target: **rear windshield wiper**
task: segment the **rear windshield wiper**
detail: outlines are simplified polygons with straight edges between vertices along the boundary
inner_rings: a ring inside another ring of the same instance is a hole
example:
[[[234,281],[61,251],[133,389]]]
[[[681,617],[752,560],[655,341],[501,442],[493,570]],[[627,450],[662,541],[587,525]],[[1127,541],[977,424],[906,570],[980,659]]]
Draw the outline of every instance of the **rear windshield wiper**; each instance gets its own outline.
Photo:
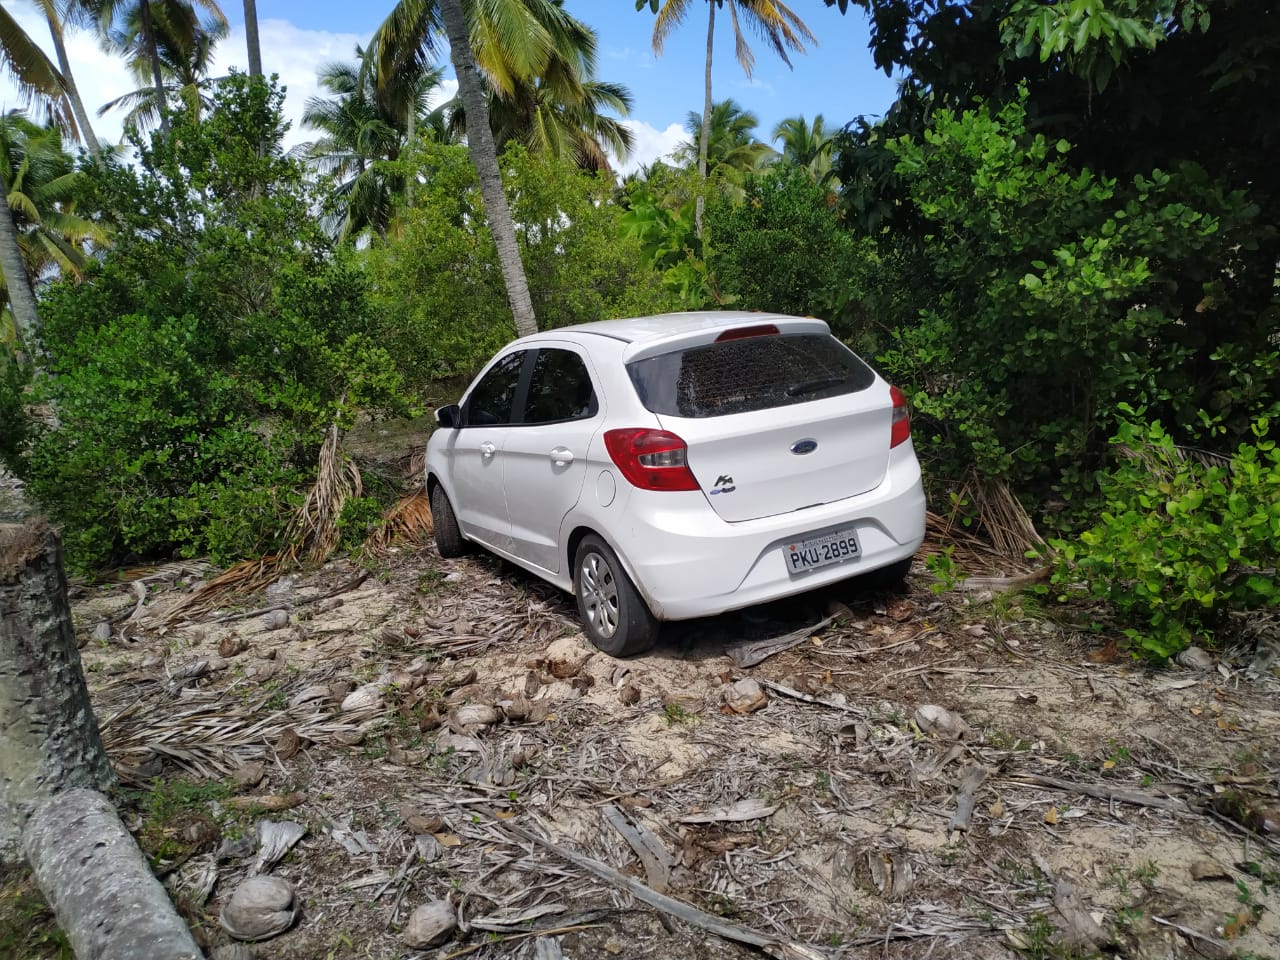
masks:
[[[788,386],[785,390],[785,394],[790,397],[796,397],[815,392],[845,383],[846,377],[825,377],[795,383]]]

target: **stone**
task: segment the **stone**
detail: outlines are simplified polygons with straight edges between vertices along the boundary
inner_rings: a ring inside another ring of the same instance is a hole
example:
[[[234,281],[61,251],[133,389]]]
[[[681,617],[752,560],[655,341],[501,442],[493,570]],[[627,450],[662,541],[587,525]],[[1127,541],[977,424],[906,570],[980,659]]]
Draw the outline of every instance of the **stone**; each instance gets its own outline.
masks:
[[[401,934],[402,942],[411,949],[420,950],[443,943],[452,933],[458,924],[453,906],[446,901],[438,900],[421,905],[414,910]]]
[[[758,682],[750,678],[743,678],[729,685],[724,689],[723,698],[730,710],[737,714],[745,714],[754,712],[767,705],[768,699]]]
[[[1213,659],[1204,649],[1194,646],[1190,646],[1176,655],[1175,659],[1181,666],[1200,671],[1206,671],[1213,669]]]

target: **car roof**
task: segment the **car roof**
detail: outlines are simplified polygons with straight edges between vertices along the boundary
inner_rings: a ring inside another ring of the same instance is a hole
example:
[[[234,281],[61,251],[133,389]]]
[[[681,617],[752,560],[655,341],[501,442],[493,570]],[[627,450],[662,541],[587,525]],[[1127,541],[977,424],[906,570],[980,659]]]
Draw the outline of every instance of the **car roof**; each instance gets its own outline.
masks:
[[[812,318],[801,318],[779,314],[748,311],[699,311],[662,314],[633,318],[598,321],[553,329],[542,332],[541,337],[553,337],[568,334],[587,334],[603,336],[635,345],[680,339],[698,333],[745,325],[772,323],[778,325],[794,325],[812,328],[814,323],[823,323]]]

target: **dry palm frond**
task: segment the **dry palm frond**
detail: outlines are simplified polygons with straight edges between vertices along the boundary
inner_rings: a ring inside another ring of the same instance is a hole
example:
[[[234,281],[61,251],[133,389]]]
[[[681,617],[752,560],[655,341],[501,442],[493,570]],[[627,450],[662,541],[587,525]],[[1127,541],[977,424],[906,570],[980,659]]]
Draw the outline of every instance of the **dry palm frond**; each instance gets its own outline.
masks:
[[[242,561],[201,586],[168,609],[159,620],[159,626],[172,626],[181,621],[195,619],[226,603],[233,598],[258,592],[273,583],[281,572],[280,558],[275,554],[255,560]]]
[[[1124,458],[1138,460],[1155,475],[1167,480],[1169,472],[1165,456],[1165,448],[1153,445],[1143,445],[1137,448],[1124,444],[1117,444],[1115,448],[1118,455]],[[1191,462],[1207,468],[1214,467],[1231,470],[1232,457],[1197,448],[1175,444],[1172,448],[1173,453],[1179,463]]]
[[[433,534],[433,524],[429,501],[424,490],[419,489],[402,498],[383,515],[383,521],[364,542],[364,549],[376,552],[383,551],[396,541],[422,543]]]
[[[168,696],[140,698],[105,724],[101,735],[106,749],[121,769],[129,769],[128,760],[159,756],[198,777],[221,780],[245,760],[265,756],[267,745],[276,742],[285,730],[292,727],[301,737],[316,743],[344,744],[359,736],[360,727],[334,718],[317,709],[307,708],[262,712],[259,704],[230,703],[224,695],[210,691],[188,691],[176,704]]]
[[[296,564],[306,562],[321,563],[329,557],[341,539],[338,523],[344,505],[349,498],[361,496],[362,482],[359,470],[340,450],[338,424],[333,422],[329,427],[319,455],[316,481],[286,530],[285,537],[287,545],[281,553],[282,562]]]
[[[948,518],[929,511],[926,521],[926,539],[921,552],[926,556],[939,554],[947,547],[952,548],[952,557],[960,568],[970,573],[996,570],[1024,574],[1034,569],[1035,563],[1027,558],[1026,553],[1043,553],[1046,547],[1023,507],[1004,482],[971,477],[962,489],[956,503],[969,503],[978,513],[972,531],[962,526],[958,518],[958,507]]]

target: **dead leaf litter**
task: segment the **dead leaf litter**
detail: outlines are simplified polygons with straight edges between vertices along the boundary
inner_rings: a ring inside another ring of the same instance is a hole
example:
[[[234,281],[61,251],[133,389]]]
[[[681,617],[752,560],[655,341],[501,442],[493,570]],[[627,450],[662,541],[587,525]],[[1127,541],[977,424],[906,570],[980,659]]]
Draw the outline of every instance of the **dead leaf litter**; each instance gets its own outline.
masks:
[[[834,593],[669,627],[649,655],[621,662],[595,652],[578,631],[568,597],[480,554],[444,562],[432,551],[387,547],[370,572],[344,559],[273,581],[267,594],[234,599],[220,587],[191,593],[179,577],[149,580],[143,600],[129,583],[86,588],[75,602],[93,701],[140,840],[207,949],[270,936],[256,951],[279,959],[428,957],[1012,957],[1106,950],[1137,958],[1279,954],[1280,682],[1272,671],[1244,673],[1248,657],[1159,670],[1089,653],[1103,644],[1066,626],[964,593],[935,598],[918,575],[907,595],[885,596],[851,585]]]

